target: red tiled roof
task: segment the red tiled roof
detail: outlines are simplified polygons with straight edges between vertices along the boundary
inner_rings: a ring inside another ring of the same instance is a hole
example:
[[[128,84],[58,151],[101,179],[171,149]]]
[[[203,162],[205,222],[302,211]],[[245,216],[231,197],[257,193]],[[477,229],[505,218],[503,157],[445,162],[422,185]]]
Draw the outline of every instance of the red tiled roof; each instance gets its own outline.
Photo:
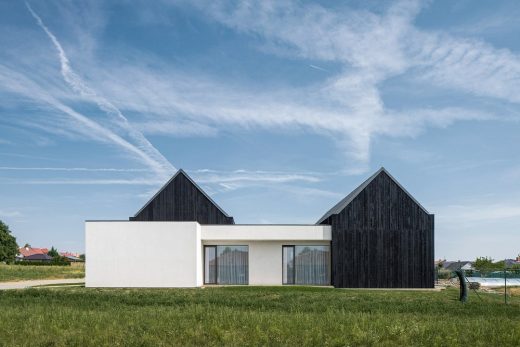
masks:
[[[48,253],[48,249],[46,248],[38,248],[26,247],[23,247],[19,248],[19,253],[25,257],[30,256],[36,254],[46,254]]]
[[[66,257],[71,257],[69,256],[79,258],[80,254],[78,253],[68,252],[68,251],[66,252],[59,252],[60,255]]]

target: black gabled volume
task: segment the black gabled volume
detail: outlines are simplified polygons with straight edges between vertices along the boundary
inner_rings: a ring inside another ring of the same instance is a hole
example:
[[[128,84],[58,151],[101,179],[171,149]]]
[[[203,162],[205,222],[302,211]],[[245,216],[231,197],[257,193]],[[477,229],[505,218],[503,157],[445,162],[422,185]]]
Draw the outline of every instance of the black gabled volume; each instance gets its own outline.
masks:
[[[332,282],[335,287],[370,288],[432,288],[434,284],[434,215],[428,213],[383,167],[345,199],[324,215],[318,223],[331,225],[332,229],[331,251],[332,255]]]
[[[129,218],[132,221],[196,221],[202,224],[234,224],[233,218],[224,211],[182,170],[179,170],[134,216]]]

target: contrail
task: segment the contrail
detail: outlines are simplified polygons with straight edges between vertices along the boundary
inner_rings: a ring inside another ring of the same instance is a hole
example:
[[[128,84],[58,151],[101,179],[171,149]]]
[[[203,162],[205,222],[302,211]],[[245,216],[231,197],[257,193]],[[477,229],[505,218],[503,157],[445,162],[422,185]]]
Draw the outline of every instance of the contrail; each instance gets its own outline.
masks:
[[[37,23],[44,31],[50,39],[58,52],[61,66],[61,73],[64,79],[73,90],[84,96],[89,98],[98,105],[98,107],[117,120],[119,125],[128,133],[129,137],[136,141],[137,145],[148,158],[149,163],[152,162],[152,169],[162,176],[170,175],[175,169],[171,163],[146,139],[143,134],[130,125],[127,119],[118,108],[105,98],[99,95],[91,88],[86,85],[70,66],[68,58],[60,43],[55,36],[45,25],[40,17],[34,11],[29,4],[25,2],[26,6],[31,14],[35,19]]]
[[[0,170],[19,171],[60,171],[75,172],[73,171],[82,172],[146,172],[146,169],[136,169],[128,168],[130,169],[122,168],[94,168],[72,167],[11,167],[1,166]]]

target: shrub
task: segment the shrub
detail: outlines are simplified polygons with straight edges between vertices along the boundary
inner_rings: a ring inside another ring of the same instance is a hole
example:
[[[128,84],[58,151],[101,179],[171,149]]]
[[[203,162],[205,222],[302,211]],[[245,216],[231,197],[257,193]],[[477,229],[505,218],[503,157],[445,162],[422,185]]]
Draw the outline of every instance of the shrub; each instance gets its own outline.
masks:
[[[23,261],[18,261],[14,263],[15,265],[28,266],[70,266],[71,264],[70,262],[66,261],[59,260],[55,260],[48,262],[35,262],[25,261],[21,260]]]
[[[480,289],[480,283],[476,282],[470,282],[469,285],[469,289],[477,290]]]

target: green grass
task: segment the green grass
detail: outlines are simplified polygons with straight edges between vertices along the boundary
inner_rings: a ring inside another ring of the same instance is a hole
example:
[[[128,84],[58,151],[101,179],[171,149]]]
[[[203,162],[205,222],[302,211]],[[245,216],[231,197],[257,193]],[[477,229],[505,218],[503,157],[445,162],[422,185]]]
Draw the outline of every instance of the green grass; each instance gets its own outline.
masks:
[[[0,296],[0,345],[13,346],[134,346],[205,345],[214,346],[228,345],[359,346],[501,346],[519,345],[520,337],[520,298],[512,298],[512,304],[505,306],[500,295],[482,294],[483,302],[470,293],[470,301],[464,305],[457,301],[458,292],[454,290],[436,292],[343,290],[324,288],[280,287],[230,287],[195,289],[97,289],[67,287],[1,291]]]
[[[10,265],[0,264],[0,282],[46,279],[57,279],[80,278],[84,278],[84,266],[81,262],[70,266],[32,266]]]

